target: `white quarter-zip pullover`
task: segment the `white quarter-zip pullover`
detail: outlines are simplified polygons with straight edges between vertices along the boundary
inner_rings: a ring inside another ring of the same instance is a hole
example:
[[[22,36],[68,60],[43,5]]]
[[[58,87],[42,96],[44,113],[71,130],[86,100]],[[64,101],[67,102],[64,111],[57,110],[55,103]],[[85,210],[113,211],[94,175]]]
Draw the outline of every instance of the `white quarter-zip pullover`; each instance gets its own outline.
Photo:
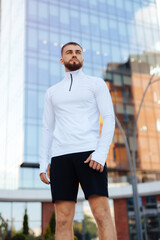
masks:
[[[115,125],[115,120],[113,107],[111,97],[107,86],[103,79],[95,77],[89,76],[83,73],[82,69],[70,72],[65,72],[65,76],[63,80],[49,88],[46,92],[45,97],[45,103],[43,117],[42,139],[41,143],[40,160],[40,173],[44,172],[45,174],[51,157],[72,153],[95,150],[92,154],[92,159],[104,166],[106,160],[110,145],[112,141]],[[102,116],[103,124],[101,136],[99,136],[100,122],[100,115]]]

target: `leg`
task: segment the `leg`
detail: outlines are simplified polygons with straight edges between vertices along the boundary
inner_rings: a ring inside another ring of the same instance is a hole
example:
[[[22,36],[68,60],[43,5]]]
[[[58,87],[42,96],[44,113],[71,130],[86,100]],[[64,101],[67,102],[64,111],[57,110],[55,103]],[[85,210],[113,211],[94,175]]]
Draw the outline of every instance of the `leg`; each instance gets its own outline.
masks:
[[[109,202],[107,197],[95,195],[91,195],[88,200],[94,217],[96,221],[98,226],[99,238],[101,240],[117,240],[115,228],[112,219],[110,211]]]
[[[55,204],[56,223],[56,228],[55,239],[58,240],[72,240],[74,239],[73,230],[73,220],[75,212],[75,202],[73,201],[56,201]]]

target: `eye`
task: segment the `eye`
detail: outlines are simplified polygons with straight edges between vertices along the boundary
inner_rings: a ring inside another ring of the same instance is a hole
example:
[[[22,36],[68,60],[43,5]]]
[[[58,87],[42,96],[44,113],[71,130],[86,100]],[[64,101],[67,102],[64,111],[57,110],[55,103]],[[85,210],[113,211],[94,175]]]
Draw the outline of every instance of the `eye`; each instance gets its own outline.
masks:
[[[81,51],[76,51],[77,54],[81,54]]]
[[[66,54],[71,54],[73,52],[69,50],[69,51],[66,52]]]

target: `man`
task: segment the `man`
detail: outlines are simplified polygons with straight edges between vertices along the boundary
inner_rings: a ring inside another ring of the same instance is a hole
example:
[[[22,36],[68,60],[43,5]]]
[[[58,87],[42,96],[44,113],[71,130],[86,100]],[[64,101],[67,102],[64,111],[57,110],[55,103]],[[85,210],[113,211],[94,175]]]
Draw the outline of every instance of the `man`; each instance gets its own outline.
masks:
[[[73,42],[69,42],[62,47],[61,52],[61,57],[60,62],[65,66],[65,76],[63,80],[48,89],[45,96],[45,102],[43,118],[43,124],[40,163],[40,177],[43,182],[47,184],[51,184],[52,202],[55,203],[56,223],[56,240],[74,240],[72,227],[75,210],[75,206],[77,199],[78,185],[80,183],[86,199],[88,200],[93,214],[97,223],[100,240],[116,240],[116,235],[110,212],[108,197],[108,188],[106,159],[113,136],[115,124],[114,112],[110,95],[106,84],[103,79],[86,75],[82,71],[83,61],[83,48],[77,43]],[[101,137],[99,137],[99,125],[100,113],[103,119],[103,125]],[[52,158],[50,167],[49,160],[50,153]],[[46,171],[50,180],[49,182],[46,176]]]

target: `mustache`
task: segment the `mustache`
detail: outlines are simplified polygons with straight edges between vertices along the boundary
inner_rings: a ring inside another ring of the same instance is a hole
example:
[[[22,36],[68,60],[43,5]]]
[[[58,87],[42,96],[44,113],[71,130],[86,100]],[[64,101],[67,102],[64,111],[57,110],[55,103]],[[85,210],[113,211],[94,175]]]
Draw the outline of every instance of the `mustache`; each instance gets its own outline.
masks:
[[[76,56],[74,57],[72,57],[71,60],[77,59],[78,60]]]
[[[74,61],[81,63],[80,62],[77,58],[72,58],[72,60],[71,58],[69,62]]]

